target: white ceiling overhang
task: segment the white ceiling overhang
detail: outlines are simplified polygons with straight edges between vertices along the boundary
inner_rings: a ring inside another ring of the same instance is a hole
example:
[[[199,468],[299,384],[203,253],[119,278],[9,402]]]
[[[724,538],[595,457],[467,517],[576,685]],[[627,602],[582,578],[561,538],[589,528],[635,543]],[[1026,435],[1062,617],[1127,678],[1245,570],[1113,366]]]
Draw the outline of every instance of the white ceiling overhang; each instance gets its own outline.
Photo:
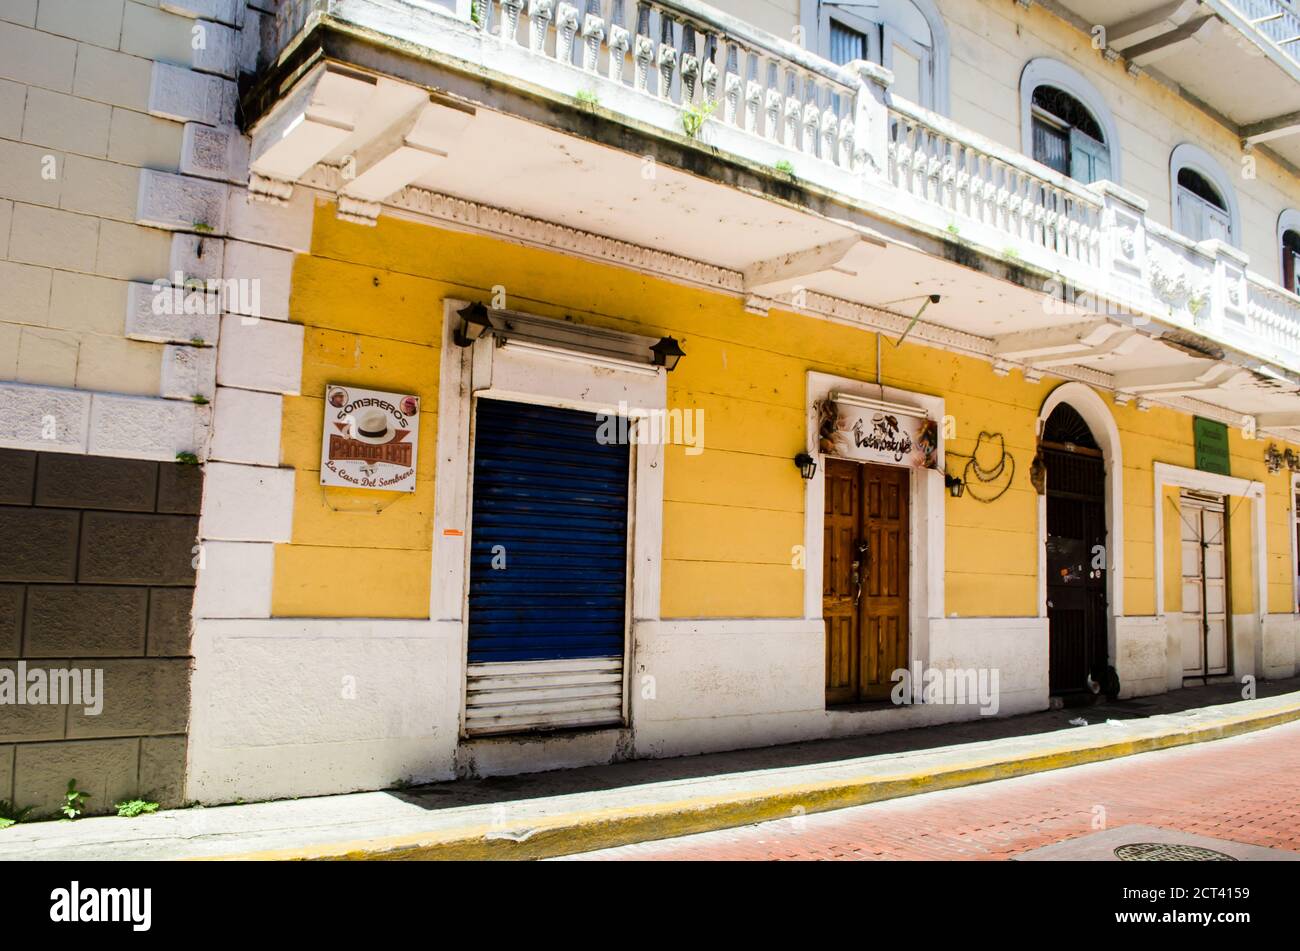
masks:
[[[855,309],[877,316],[864,321],[899,337],[924,305],[924,320],[910,340],[947,345],[988,358],[1001,372],[1016,368],[1033,381],[1048,373],[1114,389],[1122,400],[1192,401],[1223,418],[1257,417],[1289,430],[1300,413],[1300,397],[1282,373],[1251,372],[1260,362],[1187,343],[1188,334],[1154,320],[1124,320],[1065,305],[1041,289],[1052,275],[1006,279],[1011,270],[999,262],[961,263],[943,257],[943,242],[897,223],[846,208],[836,217],[687,172],[639,155],[502,113],[443,100],[416,86],[322,65],[299,82],[253,130],[253,194],[265,200],[284,201],[293,185],[304,182],[335,194],[342,218],[372,225],[382,210],[408,215],[436,206],[438,195],[591,236],[589,248],[609,245],[609,260],[628,265],[633,257],[674,280],[685,269],[656,264],[656,256],[700,264],[714,276],[704,283],[745,299],[748,309],[761,315],[774,303],[831,316]]]

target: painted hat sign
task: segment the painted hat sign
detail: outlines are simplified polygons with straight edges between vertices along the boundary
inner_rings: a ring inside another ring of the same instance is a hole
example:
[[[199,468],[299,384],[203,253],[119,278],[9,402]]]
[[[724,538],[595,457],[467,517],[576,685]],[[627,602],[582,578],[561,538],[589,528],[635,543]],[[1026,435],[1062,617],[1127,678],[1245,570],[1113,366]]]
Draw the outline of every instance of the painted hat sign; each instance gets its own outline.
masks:
[[[321,484],[413,493],[416,485],[416,459],[419,424],[419,396],[331,385],[326,388],[324,430],[322,445]]]

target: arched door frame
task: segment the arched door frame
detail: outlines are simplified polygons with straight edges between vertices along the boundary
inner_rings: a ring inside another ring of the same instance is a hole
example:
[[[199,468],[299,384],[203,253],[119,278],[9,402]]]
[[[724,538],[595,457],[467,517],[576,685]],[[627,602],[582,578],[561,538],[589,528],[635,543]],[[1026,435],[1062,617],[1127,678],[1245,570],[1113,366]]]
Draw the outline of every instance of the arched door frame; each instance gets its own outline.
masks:
[[[1108,603],[1107,614],[1108,655],[1113,666],[1116,656],[1116,618],[1123,616],[1123,475],[1122,450],[1119,432],[1109,407],[1096,391],[1082,383],[1072,381],[1061,384],[1048,395],[1041,407],[1037,422],[1036,438],[1041,438],[1046,421],[1054,409],[1062,403],[1067,403],[1084,419],[1103,454],[1106,492],[1105,505],[1107,572],[1106,594]],[[1038,617],[1047,616],[1047,563],[1046,558],[1047,514],[1046,495],[1039,495],[1038,528]]]

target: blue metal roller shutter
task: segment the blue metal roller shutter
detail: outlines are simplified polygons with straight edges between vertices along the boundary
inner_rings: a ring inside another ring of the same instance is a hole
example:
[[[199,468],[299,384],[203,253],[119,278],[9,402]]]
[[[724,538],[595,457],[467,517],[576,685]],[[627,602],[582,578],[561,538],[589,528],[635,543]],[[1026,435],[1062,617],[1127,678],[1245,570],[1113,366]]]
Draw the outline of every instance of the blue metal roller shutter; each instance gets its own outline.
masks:
[[[615,723],[622,717],[622,668],[626,623],[629,449],[627,444],[603,445],[596,441],[601,419],[590,413],[482,398],[476,405],[472,530],[470,556],[467,733],[483,733]]]

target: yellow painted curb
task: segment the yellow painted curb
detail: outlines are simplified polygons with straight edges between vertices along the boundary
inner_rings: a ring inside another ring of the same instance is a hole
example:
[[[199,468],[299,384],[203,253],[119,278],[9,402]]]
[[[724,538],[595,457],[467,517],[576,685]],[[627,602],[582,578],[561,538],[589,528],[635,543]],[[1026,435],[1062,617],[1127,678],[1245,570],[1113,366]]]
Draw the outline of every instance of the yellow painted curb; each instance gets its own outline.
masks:
[[[1202,727],[1092,745],[1067,744],[1007,760],[974,760],[952,764],[930,772],[915,770],[892,775],[859,777],[777,787],[731,795],[698,797],[666,802],[569,813],[505,827],[480,825],[437,832],[409,834],[221,856],[212,860],[510,860],[546,858],[733,827],[1037,773],[1163,749],[1226,738],[1300,720],[1299,699],[1285,708],[1267,714],[1231,716]]]

